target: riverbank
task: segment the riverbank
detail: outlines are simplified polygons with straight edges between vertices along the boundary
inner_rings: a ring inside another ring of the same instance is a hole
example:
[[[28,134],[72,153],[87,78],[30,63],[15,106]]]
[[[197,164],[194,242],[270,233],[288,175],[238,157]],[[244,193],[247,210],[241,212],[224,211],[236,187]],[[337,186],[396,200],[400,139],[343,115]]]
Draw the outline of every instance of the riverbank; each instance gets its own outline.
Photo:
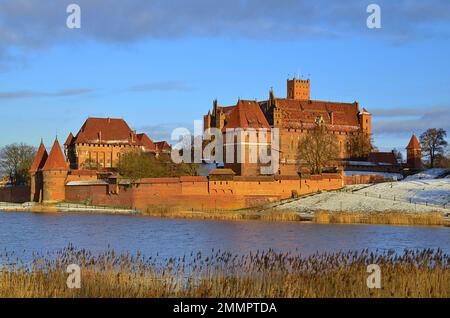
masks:
[[[331,254],[318,254],[308,257],[303,257],[296,254],[269,251],[238,255],[227,252],[217,251],[207,255],[196,253],[184,257],[167,259],[147,258],[137,255],[121,254],[110,251],[96,255],[86,250],[78,250],[70,247],[49,256],[33,258],[33,271],[26,270],[21,266],[0,271],[0,297],[59,297],[106,298],[110,297],[133,298],[158,297],[191,297],[195,298],[218,297],[231,298],[235,297],[248,298],[273,297],[302,298],[343,297],[349,298],[370,297],[411,297],[444,298],[450,297],[450,256],[438,251],[427,250],[415,251],[404,251],[401,256],[389,252],[381,253],[372,253],[368,251],[350,252],[342,252]],[[67,289],[67,276],[66,269],[69,264],[78,264],[81,269],[81,289]],[[381,270],[381,288],[367,288],[367,266],[371,264],[377,264]]]
[[[285,201],[258,208],[237,210],[233,211],[223,211],[219,210],[207,211],[190,210],[190,211],[157,207],[143,211],[120,208],[92,206],[64,203],[52,205],[11,204],[10,206],[0,205],[0,210],[7,212],[57,213],[72,213],[126,215],[142,216],[175,219],[225,220],[233,221],[242,220],[249,220],[275,222],[310,222],[322,224],[369,224],[392,225],[429,226],[445,226],[450,227],[450,218],[441,212],[426,212],[384,211],[380,212],[330,211],[321,211],[301,212],[293,210],[287,210],[285,206],[296,200],[285,200]],[[281,210],[279,206],[284,206]]]
[[[270,209],[261,211],[250,210],[236,211],[215,211],[211,212],[189,211],[158,211],[154,210],[143,212],[143,215],[155,217],[181,219],[227,220],[252,220],[282,222],[310,222],[322,224],[372,224],[389,225],[422,226],[443,226],[450,227],[450,218],[446,217],[441,212],[432,212],[422,213],[398,211],[370,212],[346,212],[318,211],[311,213],[303,213],[294,211]]]
[[[7,203],[0,203],[0,211],[9,212],[21,212],[44,213],[79,213],[102,214],[134,215],[137,215],[141,213],[140,211],[132,209],[112,207],[98,206],[92,206],[77,204],[69,203],[47,204],[45,205],[28,202],[23,204]]]

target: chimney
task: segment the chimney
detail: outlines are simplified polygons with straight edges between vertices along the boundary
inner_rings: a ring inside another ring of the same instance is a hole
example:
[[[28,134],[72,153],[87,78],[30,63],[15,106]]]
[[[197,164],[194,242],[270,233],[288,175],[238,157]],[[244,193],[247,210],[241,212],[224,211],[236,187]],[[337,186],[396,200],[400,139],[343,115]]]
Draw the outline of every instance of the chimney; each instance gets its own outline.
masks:
[[[98,137],[100,143],[102,140],[102,135],[101,131],[98,132]]]

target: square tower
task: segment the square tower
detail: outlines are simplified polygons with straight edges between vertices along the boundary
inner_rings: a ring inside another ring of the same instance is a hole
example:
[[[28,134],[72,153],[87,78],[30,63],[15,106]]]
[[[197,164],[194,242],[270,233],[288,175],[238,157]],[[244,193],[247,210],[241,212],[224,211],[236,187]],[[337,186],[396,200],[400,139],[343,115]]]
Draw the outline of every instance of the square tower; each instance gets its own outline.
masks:
[[[287,79],[287,99],[304,100],[310,100],[310,80],[308,79],[304,80],[295,78],[291,79]]]

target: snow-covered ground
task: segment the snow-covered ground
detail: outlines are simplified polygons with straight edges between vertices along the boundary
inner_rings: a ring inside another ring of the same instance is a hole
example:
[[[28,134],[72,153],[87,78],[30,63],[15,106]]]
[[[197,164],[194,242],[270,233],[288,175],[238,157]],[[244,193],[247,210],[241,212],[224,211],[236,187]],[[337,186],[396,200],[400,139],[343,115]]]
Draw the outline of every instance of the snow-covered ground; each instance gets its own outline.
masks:
[[[300,212],[331,211],[336,212],[340,211],[349,212],[375,212],[392,211],[415,212],[431,212],[435,211],[447,214],[450,210],[432,206],[428,206],[417,204],[413,204],[400,201],[394,201],[387,199],[372,198],[350,193],[342,192],[326,192],[307,197],[275,207],[278,209],[293,210]]]
[[[368,171],[344,171],[344,175],[346,176],[359,175],[380,175],[387,179],[394,179],[399,180],[403,179],[403,176],[401,174],[397,173],[378,172]]]
[[[397,182],[392,182],[369,185],[359,185],[349,186],[338,192],[329,192],[321,193],[301,198],[295,201],[278,206],[277,208],[282,209],[296,210],[300,212],[310,212],[322,210],[333,211],[359,212],[390,211],[420,212],[437,211],[447,214],[450,212],[450,178],[432,179],[446,171],[427,171],[415,178],[410,178]]]
[[[443,175],[447,173],[450,173],[450,169],[436,168],[432,168],[434,169],[429,169],[419,173],[409,176],[404,180],[409,181],[425,179],[434,179]]]

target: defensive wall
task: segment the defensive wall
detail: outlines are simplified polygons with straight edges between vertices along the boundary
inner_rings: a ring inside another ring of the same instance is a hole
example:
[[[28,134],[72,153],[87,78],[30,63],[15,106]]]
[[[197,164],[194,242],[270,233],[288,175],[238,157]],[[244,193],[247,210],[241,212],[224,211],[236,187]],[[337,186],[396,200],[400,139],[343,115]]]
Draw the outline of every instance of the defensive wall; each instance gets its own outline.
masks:
[[[221,209],[236,209],[252,207],[292,197],[294,195],[302,195],[319,191],[326,191],[339,189],[344,186],[342,174],[324,174],[319,176],[312,176],[307,178],[291,177],[233,177],[228,180],[211,180],[206,177],[159,178],[143,179],[136,183],[130,184],[114,180],[106,181],[101,180],[93,181],[76,181],[68,182],[65,187],[65,201],[70,202],[87,203],[95,205],[117,206],[144,210],[154,208],[200,209],[204,210]]]
[[[24,203],[30,201],[30,187],[26,186],[17,186],[13,187],[0,187],[0,202],[5,202]]]

